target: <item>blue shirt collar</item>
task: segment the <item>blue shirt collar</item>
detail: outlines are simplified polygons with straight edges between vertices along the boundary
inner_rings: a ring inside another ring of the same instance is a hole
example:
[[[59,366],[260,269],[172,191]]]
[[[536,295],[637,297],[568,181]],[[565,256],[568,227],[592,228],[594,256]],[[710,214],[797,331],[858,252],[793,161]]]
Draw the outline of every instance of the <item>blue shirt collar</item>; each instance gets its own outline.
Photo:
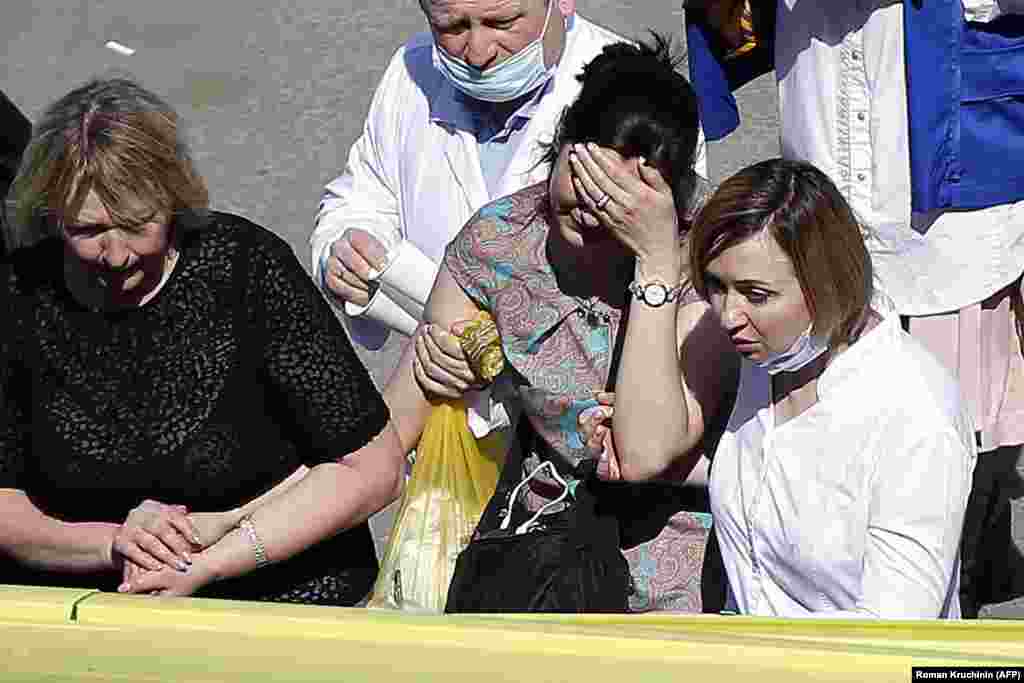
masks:
[[[476,118],[491,104],[470,98],[451,85],[443,75],[438,74],[441,82],[440,86],[430,98],[430,118],[432,122],[475,133],[476,129]],[[556,73],[546,83],[531,94],[526,95],[522,104],[509,118],[506,124],[506,128],[517,118],[524,118],[528,120],[534,115],[543,97],[553,89]],[[565,54],[575,23],[575,13],[567,17],[565,45],[561,59],[565,60]]]

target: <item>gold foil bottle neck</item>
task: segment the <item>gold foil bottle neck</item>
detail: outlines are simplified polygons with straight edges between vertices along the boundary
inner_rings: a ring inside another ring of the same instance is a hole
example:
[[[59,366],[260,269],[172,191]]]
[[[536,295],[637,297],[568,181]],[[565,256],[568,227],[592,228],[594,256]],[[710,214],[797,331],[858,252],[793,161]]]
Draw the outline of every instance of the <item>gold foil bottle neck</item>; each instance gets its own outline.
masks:
[[[496,324],[490,314],[482,310],[466,327],[460,336],[460,343],[470,365],[476,375],[489,383],[500,374],[504,368],[505,361]]]

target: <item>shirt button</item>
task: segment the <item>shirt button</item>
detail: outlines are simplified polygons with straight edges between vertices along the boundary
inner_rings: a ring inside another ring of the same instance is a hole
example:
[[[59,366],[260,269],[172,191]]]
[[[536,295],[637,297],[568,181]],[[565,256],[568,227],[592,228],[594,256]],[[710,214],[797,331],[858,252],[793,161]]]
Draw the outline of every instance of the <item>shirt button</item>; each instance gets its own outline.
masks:
[[[861,182],[865,181],[866,177],[867,176],[863,173],[858,173],[856,177],[857,177],[857,180]]]
[[[855,50],[851,52],[851,57],[854,61],[858,61],[860,58],[860,52]]]
[[[867,118],[864,112],[858,112],[857,114],[857,118],[859,121],[863,121]]]

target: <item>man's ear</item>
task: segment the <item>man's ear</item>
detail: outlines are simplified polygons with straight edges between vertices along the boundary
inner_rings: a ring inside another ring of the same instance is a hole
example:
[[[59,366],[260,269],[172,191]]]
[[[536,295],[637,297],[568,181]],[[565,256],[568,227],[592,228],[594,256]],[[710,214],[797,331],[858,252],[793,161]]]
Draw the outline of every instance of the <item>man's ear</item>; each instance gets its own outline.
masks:
[[[557,2],[557,8],[565,18],[576,12],[576,0],[550,0],[553,2]]]

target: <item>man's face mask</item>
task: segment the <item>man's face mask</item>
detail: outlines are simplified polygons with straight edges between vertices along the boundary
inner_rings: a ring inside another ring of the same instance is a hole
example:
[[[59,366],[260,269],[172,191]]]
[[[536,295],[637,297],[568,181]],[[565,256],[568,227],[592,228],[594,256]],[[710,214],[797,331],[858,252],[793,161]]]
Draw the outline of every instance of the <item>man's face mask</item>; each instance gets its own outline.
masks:
[[[458,89],[469,97],[488,102],[506,102],[514,100],[534,90],[549,80],[555,71],[555,67],[548,68],[545,64],[543,43],[555,0],[549,0],[543,29],[540,36],[503,61],[482,71],[449,53],[434,41],[433,50],[433,65]]]

